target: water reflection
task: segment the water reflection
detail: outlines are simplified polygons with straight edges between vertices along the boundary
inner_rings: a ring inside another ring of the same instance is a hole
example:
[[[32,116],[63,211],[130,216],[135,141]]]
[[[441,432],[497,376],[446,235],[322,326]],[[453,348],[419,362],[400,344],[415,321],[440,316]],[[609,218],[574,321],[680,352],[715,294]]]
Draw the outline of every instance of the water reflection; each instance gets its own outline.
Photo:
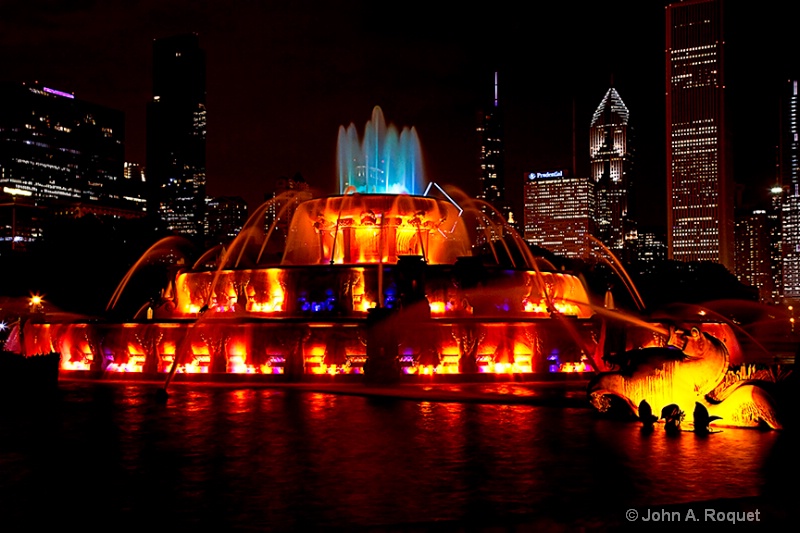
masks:
[[[549,515],[560,517],[635,507],[761,495],[776,483],[766,466],[784,433],[731,428],[705,437],[687,432],[674,439],[659,430],[644,436],[636,423],[600,419],[589,407],[571,407],[570,390],[562,390],[563,405],[454,403],[363,397],[284,389],[236,389],[223,387],[175,386],[166,405],[154,401],[155,386],[67,383],[55,409],[23,412],[4,410],[0,419],[0,505],[9,519],[33,524],[57,513],[66,524],[94,516],[97,524],[112,522],[123,528],[204,526],[222,529],[290,530],[491,520],[510,516]],[[523,386],[504,385],[506,393],[523,395]],[[477,386],[461,387],[465,394],[477,394],[488,389]],[[559,396],[555,389],[543,394]]]

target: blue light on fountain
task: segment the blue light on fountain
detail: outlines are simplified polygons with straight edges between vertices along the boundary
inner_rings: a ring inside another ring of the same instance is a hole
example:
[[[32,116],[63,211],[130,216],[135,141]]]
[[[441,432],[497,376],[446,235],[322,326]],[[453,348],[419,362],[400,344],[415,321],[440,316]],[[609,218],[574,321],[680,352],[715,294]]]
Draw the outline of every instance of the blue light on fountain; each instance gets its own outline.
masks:
[[[347,128],[340,125],[337,144],[337,161],[340,191],[344,195],[351,186],[360,194],[405,194],[418,195],[424,192],[424,178],[421,145],[415,128],[404,127],[399,131],[392,123],[387,126],[380,106],[374,106],[371,119],[366,123],[363,139],[359,139],[356,127],[352,122]]]

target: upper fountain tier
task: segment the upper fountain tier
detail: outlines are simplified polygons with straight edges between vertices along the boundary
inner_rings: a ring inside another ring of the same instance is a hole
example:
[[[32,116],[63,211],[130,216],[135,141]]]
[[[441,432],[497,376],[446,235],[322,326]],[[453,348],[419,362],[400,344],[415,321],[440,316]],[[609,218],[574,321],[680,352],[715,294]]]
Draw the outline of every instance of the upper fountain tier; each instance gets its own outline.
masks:
[[[346,128],[340,125],[337,146],[337,161],[340,192],[344,194],[351,186],[356,192],[371,194],[393,194],[404,193],[414,195],[421,194],[425,186],[421,147],[415,128],[404,127],[400,132],[394,125],[387,125],[380,107],[375,105],[371,119],[366,123],[363,139],[359,139],[355,125],[352,123]]]
[[[289,266],[332,264],[356,265],[361,264],[397,263],[401,256],[420,256],[426,264],[454,264],[458,258],[474,255],[474,249],[498,263],[505,262],[515,268],[533,268],[533,259],[524,242],[487,203],[471,198],[451,187],[446,190],[433,183],[428,183],[423,191],[424,180],[419,139],[414,128],[404,128],[400,134],[394,126],[387,126],[380,107],[375,106],[365,129],[363,141],[359,139],[354,125],[339,130],[338,147],[338,171],[341,190],[339,195],[314,198],[306,191],[289,191],[265,204],[250,219],[214,269],[252,268],[278,264]],[[278,213],[272,223],[265,225],[265,216],[270,209]],[[208,263],[204,258],[195,265],[204,270]]]
[[[471,255],[467,230],[456,205],[446,200],[402,194],[363,194],[355,193],[309,200],[299,205],[293,217],[282,263],[286,265],[396,263],[400,255],[420,255],[428,264],[453,264],[458,257]]]

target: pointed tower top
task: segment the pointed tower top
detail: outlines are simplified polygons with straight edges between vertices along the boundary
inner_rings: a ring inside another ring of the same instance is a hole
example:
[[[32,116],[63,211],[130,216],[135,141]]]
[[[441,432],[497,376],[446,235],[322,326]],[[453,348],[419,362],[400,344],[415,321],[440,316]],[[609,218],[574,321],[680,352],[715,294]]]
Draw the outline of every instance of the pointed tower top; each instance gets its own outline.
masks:
[[[629,118],[629,111],[619,95],[615,89],[611,86],[608,90],[594,114],[592,119],[591,126],[592,127],[604,124],[617,123],[627,125]]]

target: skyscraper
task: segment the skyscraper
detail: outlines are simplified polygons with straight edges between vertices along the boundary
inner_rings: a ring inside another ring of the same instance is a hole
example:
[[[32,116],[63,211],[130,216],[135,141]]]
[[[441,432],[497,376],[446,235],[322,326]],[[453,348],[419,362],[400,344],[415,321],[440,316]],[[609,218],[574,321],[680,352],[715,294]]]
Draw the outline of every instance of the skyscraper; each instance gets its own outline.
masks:
[[[770,240],[770,222],[767,211],[763,209],[755,209],[744,212],[736,217],[735,231],[736,235],[735,258],[735,275],[740,282],[758,289],[760,302],[771,302],[773,290],[772,262]]]
[[[122,112],[78,99],[71,93],[42,86],[38,84],[5,83],[0,86],[0,192],[29,195],[37,201],[55,199],[119,209],[140,209],[124,199],[123,181],[125,120]]]
[[[164,228],[191,238],[203,238],[206,194],[206,109],[205,54],[199,45],[199,38],[195,33],[154,40],[153,48],[153,96],[147,107],[147,152],[146,173],[150,187],[148,213],[158,219]]]
[[[498,96],[498,72],[494,73],[494,89],[492,103],[488,111],[484,111],[481,115],[481,122],[477,131],[481,134],[480,163],[481,168],[479,199],[484,200],[500,212],[507,222],[511,213],[505,199],[504,134],[503,115]]]
[[[604,96],[593,116],[590,127],[590,155],[591,177],[595,184],[597,197],[596,208],[596,229],[600,240],[611,250],[622,250],[625,243],[625,235],[630,225],[629,207],[630,177],[633,160],[633,151],[631,145],[631,131],[629,125],[629,112],[615,88],[611,87]]]
[[[589,236],[595,234],[595,197],[594,184],[591,179],[573,177],[567,169],[542,172],[529,172],[526,176],[524,188],[524,239],[530,244],[544,248],[555,254],[571,258],[581,258],[590,256],[591,244]]]
[[[778,181],[770,188],[769,195],[769,200],[766,206],[768,239],[769,240],[772,286],[772,291],[769,297],[769,303],[780,303],[783,298],[783,289],[782,236],[782,225],[781,221],[782,213],[782,206],[784,191],[778,173]]]
[[[800,100],[798,94],[798,79],[791,79],[786,83],[781,104],[781,133],[779,151],[779,171],[785,196],[781,208],[782,270],[783,295],[786,300],[800,301],[800,123]]]
[[[710,261],[720,263],[734,272],[734,195],[725,117],[725,100],[723,0],[686,0],[666,7],[666,108],[668,251],[670,259],[685,261]]]

